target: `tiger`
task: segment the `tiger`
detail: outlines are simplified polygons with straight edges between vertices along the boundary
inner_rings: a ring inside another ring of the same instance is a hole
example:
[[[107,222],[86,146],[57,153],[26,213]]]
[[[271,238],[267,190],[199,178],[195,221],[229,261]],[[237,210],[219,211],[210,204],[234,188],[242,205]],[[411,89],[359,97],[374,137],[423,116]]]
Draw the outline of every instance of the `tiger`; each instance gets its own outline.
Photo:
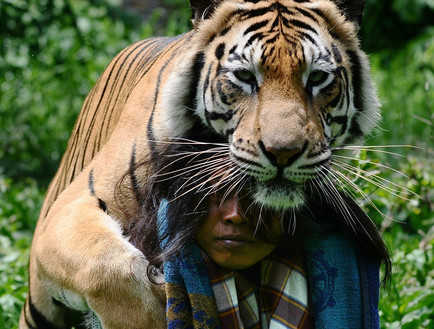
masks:
[[[90,311],[97,315],[103,328],[166,328],[164,285],[156,284],[146,276],[148,262],[143,253],[131,242],[127,233],[131,220],[142,202],[140,190],[151,180],[156,184],[173,175],[190,174],[182,193],[193,193],[209,180],[221,180],[235,187],[247,183],[255,204],[278,211],[296,211],[313,202],[313,196],[326,200],[343,213],[348,227],[370,237],[365,240],[381,239],[372,224],[351,222],[350,201],[338,191],[338,174],[331,170],[333,158],[345,146],[360,144],[378,123],[380,116],[380,104],[370,72],[368,56],[360,49],[359,32],[365,0],[190,0],[193,27],[191,31],[176,37],[154,37],[137,42],[119,53],[103,73],[85,100],[57,172],[47,191],[33,239],[29,265],[29,292],[20,317],[19,328],[61,328],[82,327],[75,320]],[[185,160],[176,171],[169,172],[159,180],[158,175],[166,166],[158,166],[172,145],[200,149],[201,160],[195,170],[187,165],[194,157],[182,152],[173,154],[175,161]],[[218,147],[223,153],[213,153]]]

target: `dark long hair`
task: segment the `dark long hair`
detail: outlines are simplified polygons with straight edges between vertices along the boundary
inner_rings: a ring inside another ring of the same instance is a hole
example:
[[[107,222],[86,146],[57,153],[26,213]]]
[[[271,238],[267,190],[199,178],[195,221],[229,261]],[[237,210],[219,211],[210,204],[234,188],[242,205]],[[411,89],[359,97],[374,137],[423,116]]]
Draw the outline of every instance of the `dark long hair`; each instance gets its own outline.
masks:
[[[202,165],[212,154],[209,150],[219,145],[228,144],[222,142],[221,137],[211,133],[203,127],[195,127],[188,137],[168,142],[153,142],[150,148],[154,151],[149,160],[142,161],[133,166],[123,179],[130,177],[131,171],[139,170],[141,166],[150,167],[152,171],[146,181],[137,190],[139,202],[139,207],[126,232],[130,237],[130,242],[142,251],[149,263],[148,270],[148,275],[150,279],[162,269],[162,264],[181,252],[194,239],[198,228],[206,216],[209,208],[208,200],[206,196],[210,191],[207,182],[212,172],[201,175]],[[158,226],[158,213],[162,200],[168,201],[165,216],[165,223],[164,228]],[[162,249],[163,240],[165,245]]]
[[[127,230],[132,244],[142,251],[149,263],[147,276],[152,280],[155,274],[161,272],[163,263],[183,251],[195,237],[198,228],[207,216],[209,205],[207,195],[214,192],[208,183],[210,178],[225,167],[216,165],[210,170],[204,170],[204,164],[213,157],[230,167],[230,163],[227,141],[222,141],[220,136],[214,134],[205,128],[198,126],[186,138],[167,143],[155,143],[152,148],[158,150],[151,159],[137,163],[130,171],[134,171],[145,165],[153,170],[148,179],[137,190],[140,206]],[[340,191],[341,197],[352,217],[357,218],[357,225],[349,225],[343,212],[327,202],[316,192],[311,192],[305,206],[300,209],[280,214],[282,225],[291,228],[295,218],[303,219],[297,221],[296,230],[288,229],[284,238],[303,241],[305,237],[314,232],[343,231],[353,236],[363,252],[376,262],[385,264],[384,280],[389,277],[391,270],[391,263],[388,251],[375,225],[361,208],[349,197]],[[246,217],[251,219],[259,238],[270,241],[274,238],[268,234],[267,226],[257,222],[255,204],[249,193],[249,181],[245,181],[244,190],[235,190],[231,193],[241,193],[245,207],[251,213]],[[167,200],[168,204],[165,215],[165,229],[159,227],[157,217],[162,200]],[[261,208],[261,218],[269,218],[274,214],[274,210]],[[227,148],[226,155],[215,156],[214,148]],[[231,186],[223,186],[223,191]],[[165,247],[161,248],[163,240]],[[126,174],[124,179],[131,176]]]

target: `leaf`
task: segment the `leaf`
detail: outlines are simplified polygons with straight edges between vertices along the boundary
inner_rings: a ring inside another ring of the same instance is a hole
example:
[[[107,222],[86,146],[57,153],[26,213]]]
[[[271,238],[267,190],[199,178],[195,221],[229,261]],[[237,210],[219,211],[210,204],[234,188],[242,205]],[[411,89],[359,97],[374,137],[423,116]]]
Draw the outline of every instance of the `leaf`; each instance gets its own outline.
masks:
[[[402,325],[401,329],[418,329],[420,325],[421,324],[419,319],[412,319],[412,320],[403,324]]]

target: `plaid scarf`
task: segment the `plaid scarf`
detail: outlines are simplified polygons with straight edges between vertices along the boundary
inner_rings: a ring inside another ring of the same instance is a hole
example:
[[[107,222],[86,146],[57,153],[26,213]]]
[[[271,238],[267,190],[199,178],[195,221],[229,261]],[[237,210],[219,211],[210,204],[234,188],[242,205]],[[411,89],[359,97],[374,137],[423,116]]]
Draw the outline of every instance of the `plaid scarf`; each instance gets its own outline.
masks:
[[[267,257],[261,261],[257,269],[252,268],[244,271],[249,275],[257,271],[259,281],[256,284],[239,272],[226,269],[219,267],[208,258],[206,258],[206,266],[215,298],[222,328],[227,329],[271,329],[284,328],[303,329],[314,328],[313,320],[308,312],[308,297],[306,273],[303,249],[288,243],[279,246]]]
[[[308,297],[303,251],[296,247],[288,244],[283,247],[277,247],[273,253],[261,261],[259,269],[260,273],[260,286],[256,285],[238,272],[225,269],[218,266],[214,263],[201,251],[197,245],[193,244],[189,252],[171,262],[165,262],[164,267],[166,284],[167,304],[166,312],[168,324],[168,328],[199,328],[247,329],[284,328],[303,329],[314,328],[312,320],[307,309]]]

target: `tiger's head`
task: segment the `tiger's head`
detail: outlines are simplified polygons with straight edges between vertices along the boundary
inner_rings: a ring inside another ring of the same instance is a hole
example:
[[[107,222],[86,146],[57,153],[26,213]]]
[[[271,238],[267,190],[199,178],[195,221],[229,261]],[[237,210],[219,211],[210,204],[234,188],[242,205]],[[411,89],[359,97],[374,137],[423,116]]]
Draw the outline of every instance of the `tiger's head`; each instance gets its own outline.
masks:
[[[360,142],[375,126],[379,118],[379,104],[374,86],[371,80],[368,58],[360,49],[357,33],[365,1],[297,0],[224,0],[192,1],[194,29],[189,52],[180,55],[179,70],[165,86],[164,107],[171,110],[162,121],[174,137],[184,137],[199,122],[210,131],[219,135],[228,144],[225,179],[241,185],[247,182],[257,203],[279,210],[301,207],[306,201],[309,191],[327,186],[333,180],[329,170],[335,150],[345,145]],[[222,169],[214,164],[215,171]]]

